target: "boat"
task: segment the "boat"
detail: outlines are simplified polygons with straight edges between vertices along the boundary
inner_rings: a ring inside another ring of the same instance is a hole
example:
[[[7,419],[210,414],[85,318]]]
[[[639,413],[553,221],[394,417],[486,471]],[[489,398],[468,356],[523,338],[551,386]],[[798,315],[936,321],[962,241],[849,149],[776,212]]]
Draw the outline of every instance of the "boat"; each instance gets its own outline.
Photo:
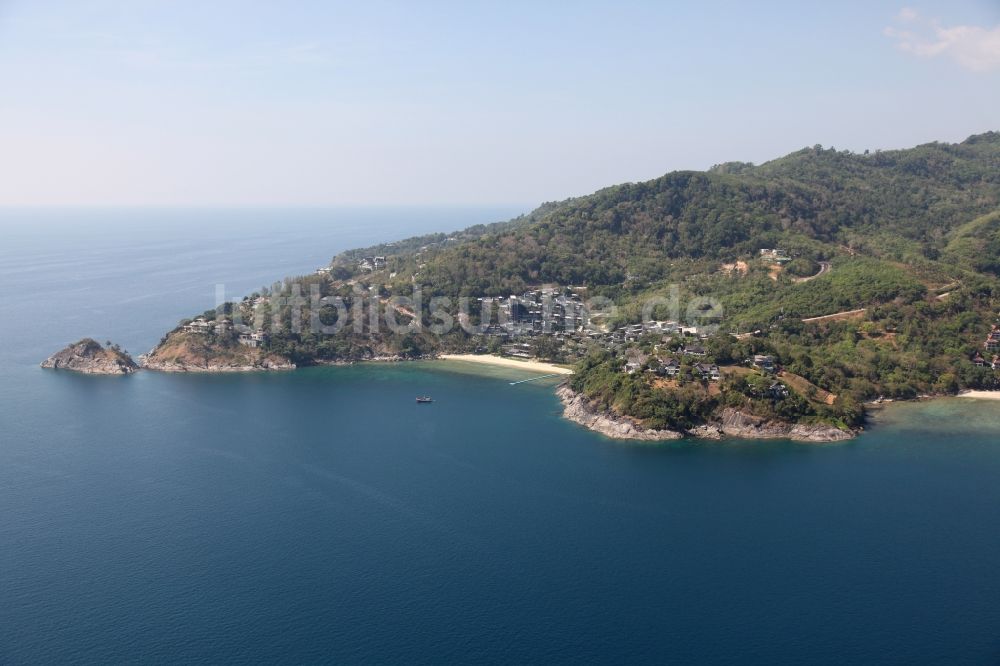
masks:
[[[429,403],[433,402],[433,399],[429,396],[420,396],[416,397],[416,402],[419,403]]]

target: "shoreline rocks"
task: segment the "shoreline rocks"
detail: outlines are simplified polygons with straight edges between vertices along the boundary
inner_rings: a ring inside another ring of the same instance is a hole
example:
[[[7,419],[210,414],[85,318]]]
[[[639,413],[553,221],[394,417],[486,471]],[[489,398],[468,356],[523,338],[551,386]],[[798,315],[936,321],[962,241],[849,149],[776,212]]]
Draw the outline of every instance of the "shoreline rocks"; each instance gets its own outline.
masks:
[[[643,441],[652,441],[675,440],[683,437],[682,433],[669,430],[658,430],[645,428],[630,418],[595,410],[583,395],[575,392],[564,384],[557,388],[556,393],[564,407],[563,416],[568,419],[601,434],[614,439],[623,439]]]
[[[856,433],[842,430],[831,425],[817,424],[802,424],[768,420],[743,413],[731,408],[725,408],[721,414],[721,422],[718,426],[719,431],[725,436],[748,439],[788,439],[807,442],[831,442],[852,439]]]
[[[67,370],[84,374],[107,375],[126,375],[134,373],[140,366],[136,364],[130,355],[114,346],[106,348],[96,341],[90,338],[85,338],[71,344],[43,361],[40,366],[47,369]]]
[[[297,366],[293,363],[283,360],[265,358],[253,364],[229,364],[209,361],[203,364],[189,362],[150,360],[147,356],[143,361],[142,368],[153,371],[175,373],[228,373],[274,371],[281,371],[294,370]]]
[[[855,432],[841,430],[833,426],[820,424],[797,424],[768,420],[746,414],[730,408],[723,410],[720,422],[699,425],[683,433],[671,430],[659,430],[646,428],[633,419],[597,409],[581,394],[562,384],[555,391],[564,406],[563,416],[567,419],[613,439],[644,441],[675,440],[687,436],[703,439],[719,440],[727,437],[743,439],[788,439],[805,442],[830,442],[848,440],[856,436]]]

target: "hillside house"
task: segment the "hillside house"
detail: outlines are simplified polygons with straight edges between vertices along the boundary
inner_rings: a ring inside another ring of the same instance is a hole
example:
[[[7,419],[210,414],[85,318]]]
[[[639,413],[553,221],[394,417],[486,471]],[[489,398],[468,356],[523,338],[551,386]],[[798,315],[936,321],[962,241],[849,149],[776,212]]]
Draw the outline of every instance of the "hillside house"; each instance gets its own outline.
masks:
[[[628,374],[633,374],[641,370],[648,360],[648,355],[637,350],[630,350],[625,366],[625,372]]]
[[[752,362],[753,367],[755,367],[767,373],[774,373],[776,370],[776,365],[774,357],[770,355],[764,355],[758,354],[753,357]]]
[[[762,248],[760,251],[760,257],[765,260],[774,262],[781,264],[791,261],[791,259],[784,250],[777,248]]]
[[[668,358],[666,359],[660,359],[660,364],[657,373],[661,376],[672,378],[676,377],[679,374],[681,366],[680,362],[675,358]]]
[[[700,379],[708,381],[718,381],[721,376],[718,366],[714,364],[698,363],[693,366],[693,374]]]
[[[994,324],[984,343],[984,348],[989,352],[996,352],[1000,351],[1000,327]]]
[[[238,342],[242,345],[252,348],[257,348],[261,346],[266,342],[267,336],[263,331],[255,331],[253,332],[244,332],[239,335]]]
[[[386,256],[373,256],[371,257],[365,257],[360,260],[359,265],[359,269],[364,272],[371,272],[383,269],[386,267]]]
[[[184,326],[183,329],[188,332],[206,334],[212,329],[212,324],[206,321],[204,317],[199,317]]]
[[[768,388],[766,392],[768,397],[775,400],[783,399],[789,397],[790,394],[788,388],[780,382],[774,381]]]

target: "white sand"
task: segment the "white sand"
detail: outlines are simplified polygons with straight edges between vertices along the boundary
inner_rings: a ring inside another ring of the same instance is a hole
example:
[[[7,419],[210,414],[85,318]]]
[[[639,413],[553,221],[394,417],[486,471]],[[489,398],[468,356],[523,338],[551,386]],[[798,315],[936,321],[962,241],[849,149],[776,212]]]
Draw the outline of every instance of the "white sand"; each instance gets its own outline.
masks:
[[[439,358],[446,360],[451,360],[507,367],[547,374],[572,374],[572,370],[564,367],[549,363],[537,361],[525,360],[488,355],[466,354],[442,354]]]
[[[958,394],[958,397],[992,400],[1000,400],[1000,391],[970,390]]]

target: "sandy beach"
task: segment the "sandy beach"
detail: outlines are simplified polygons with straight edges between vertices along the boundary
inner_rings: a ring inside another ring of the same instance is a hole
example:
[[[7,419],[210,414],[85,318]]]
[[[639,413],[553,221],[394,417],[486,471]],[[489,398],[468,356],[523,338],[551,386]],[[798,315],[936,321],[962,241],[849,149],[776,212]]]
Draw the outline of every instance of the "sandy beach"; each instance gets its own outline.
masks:
[[[1000,391],[970,390],[958,394],[958,397],[992,400],[1000,400]]]
[[[544,362],[501,357],[492,355],[462,354],[443,354],[438,357],[445,360],[451,360],[507,367],[547,374],[572,374],[572,370],[553,364]]]

